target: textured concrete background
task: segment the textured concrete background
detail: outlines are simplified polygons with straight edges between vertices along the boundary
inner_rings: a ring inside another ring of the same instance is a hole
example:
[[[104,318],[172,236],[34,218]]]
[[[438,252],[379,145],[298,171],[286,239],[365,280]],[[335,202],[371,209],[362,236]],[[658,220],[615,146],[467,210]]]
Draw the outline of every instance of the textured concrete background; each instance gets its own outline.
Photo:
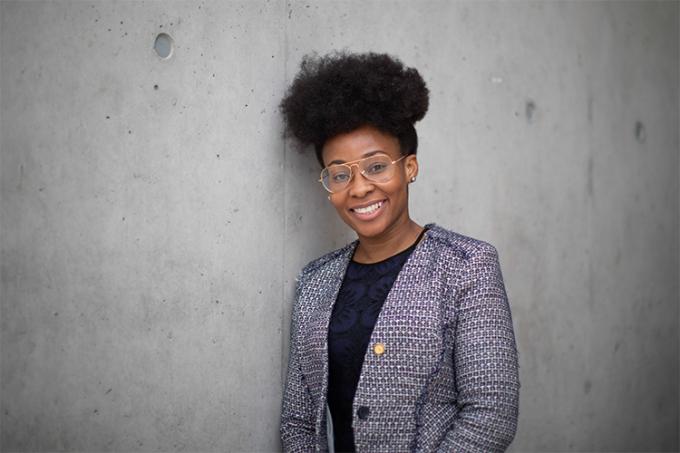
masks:
[[[455,3],[451,2],[303,2],[278,0],[230,2],[1,2],[0,57],[1,132],[1,451],[277,451],[278,421],[294,277],[305,262],[352,239],[317,185],[316,161],[282,141],[276,106],[306,52],[339,49],[389,51],[420,70],[431,88],[431,110],[419,127],[421,173],[412,190],[412,212],[419,223],[433,222],[497,245],[512,309],[520,356],[522,386],[519,430],[511,451],[678,451],[678,311],[679,301],[678,2]],[[162,61],[152,48],[159,32],[170,33],[176,45],[172,57]]]

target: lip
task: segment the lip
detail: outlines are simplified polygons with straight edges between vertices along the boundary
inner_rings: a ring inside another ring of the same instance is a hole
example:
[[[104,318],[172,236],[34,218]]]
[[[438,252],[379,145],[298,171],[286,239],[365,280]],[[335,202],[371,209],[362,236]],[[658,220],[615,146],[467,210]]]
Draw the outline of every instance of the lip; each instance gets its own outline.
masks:
[[[380,200],[375,200],[370,202],[355,206],[349,209],[352,216],[359,220],[364,221],[370,221],[376,218],[381,215],[385,208],[387,203],[387,199]],[[363,208],[378,203],[382,203],[378,209],[371,213],[364,214],[356,212],[354,209],[359,208]]]

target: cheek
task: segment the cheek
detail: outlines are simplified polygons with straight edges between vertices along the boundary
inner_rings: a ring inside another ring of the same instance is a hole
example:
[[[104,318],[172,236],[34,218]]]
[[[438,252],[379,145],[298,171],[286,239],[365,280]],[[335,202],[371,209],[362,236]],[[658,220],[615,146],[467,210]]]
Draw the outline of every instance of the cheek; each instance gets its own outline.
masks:
[[[402,197],[406,197],[408,193],[408,185],[403,180],[395,178],[394,184],[389,187],[389,193],[394,197],[398,198]]]
[[[344,206],[345,203],[343,197],[336,195],[332,195],[331,198],[331,203],[336,210],[341,214],[345,211]]]

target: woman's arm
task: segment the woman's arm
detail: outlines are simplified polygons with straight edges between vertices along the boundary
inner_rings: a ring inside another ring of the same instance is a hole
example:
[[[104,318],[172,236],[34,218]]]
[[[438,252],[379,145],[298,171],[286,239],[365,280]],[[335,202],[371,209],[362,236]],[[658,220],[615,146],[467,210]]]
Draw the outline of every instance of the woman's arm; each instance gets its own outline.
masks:
[[[511,316],[496,250],[493,246],[485,243],[470,259],[467,269],[463,270],[460,289],[456,304],[457,324],[454,351],[454,361],[459,412],[452,430],[448,432],[438,451],[443,452],[504,452],[514,438],[517,425],[519,398],[518,358]]]
[[[299,337],[299,286],[296,292],[296,302],[293,310],[290,333],[290,347],[286,382],[283,396],[280,433],[284,452],[302,452],[307,453],[315,450],[316,446],[315,433],[315,418],[312,399],[300,368],[298,347]]]

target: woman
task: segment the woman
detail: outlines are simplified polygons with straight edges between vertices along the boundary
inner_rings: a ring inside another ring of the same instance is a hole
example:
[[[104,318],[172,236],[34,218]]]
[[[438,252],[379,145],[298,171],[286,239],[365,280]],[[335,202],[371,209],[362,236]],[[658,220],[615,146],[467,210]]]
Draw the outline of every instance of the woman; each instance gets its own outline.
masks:
[[[323,57],[307,57],[281,105],[287,132],[304,145],[313,145],[322,168],[320,180],[340,218],[357,233],[358,240],[309,263],[298,278],[292,322],[289,362],[282,407],[281,434],[284,451],[432,452],[437,451],[474,452],[504,451],[515,436],[519,389],[517,355],[512,322],[495,247],[432,224],[422,227],[409,217],[408,186],[416,181],[418,170],[415,122],[425,116],[429,93],[420,74],[389,55],[336,53]]]

